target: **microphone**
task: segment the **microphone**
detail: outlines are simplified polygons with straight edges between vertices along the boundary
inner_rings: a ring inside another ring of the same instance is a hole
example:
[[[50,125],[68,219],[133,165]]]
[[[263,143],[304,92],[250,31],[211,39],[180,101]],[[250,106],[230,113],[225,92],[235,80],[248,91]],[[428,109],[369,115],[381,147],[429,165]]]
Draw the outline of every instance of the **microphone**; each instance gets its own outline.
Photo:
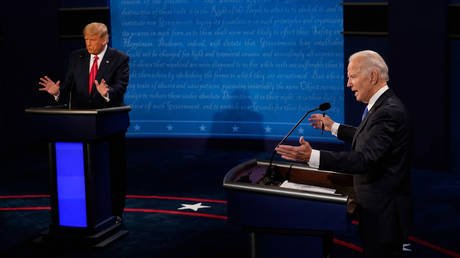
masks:
[[[261,182],[266,185],[272,185],[280,183],[283,178],[279,171],[278,167],[274,166],[274,168],[272,168],[272,164],[276,151],[274,150],[273,152],[263,180]],[[291,134],[304,119],[311,113],[317,111],[324,111],[328,110],[331,106],[330,103],[326,102],[321,104],[316,108],[308,111],[297,123],[289,132],[277,145],[275,148],[284,143],[284,142]]]
[[[72,108],[72,96],[73,86],[73,82],[70,86],[69,97],[68,109],[71,110]]]
[[[330,109],[331,106],[330,103],[326,102],[327,103],[323,103],[319,105],[318,110],[322,111],[326,111],[326,110]]]

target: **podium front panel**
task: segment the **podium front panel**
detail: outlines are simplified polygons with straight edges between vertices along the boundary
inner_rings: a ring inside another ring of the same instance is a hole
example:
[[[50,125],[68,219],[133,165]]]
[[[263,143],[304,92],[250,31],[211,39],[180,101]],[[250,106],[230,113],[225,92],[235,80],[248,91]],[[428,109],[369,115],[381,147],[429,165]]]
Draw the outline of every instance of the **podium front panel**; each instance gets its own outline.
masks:
[[[57,195],[59,219],[59,225],[69,227],[87,227],[85,180],[84,150],[83,143],[77,142],[55,142]]]
[[[271,166],[268,162],[252,160],[236,166],[226,174],[223,185],[227,193],[228,221],[233,224],[243,226],[250,234],[251,257],[293,257],[303,253],[311,257],[330,257],[332,250],[332,244],[333,232],[346,229],[348,224],[347,213],[347,202],[349,195],[353,194],[352,176],[331,171],[322,171],[298,164],[275,162],[271,163],[277,170],[276,180],[271,180],[266,171]],[[284,179],[291,183],[289,188],[280,186]]]
[[[128,106],[101,109],[79,109],[71,110],[53,107],[35,108],[26,109],[30,129],[48,142],[49,150],[50,184],[51,220],[49,232],[43,236],[53,242],[58,241],[86,246],[102,247],[126,234],[127,230],[120,230],[121,225],[117,224],[112,214],[111,184],[110,177],[112,156],[109,148],[112,140],[123,137],[129,125],[129,117],[128,112],[132,109]]]
[[[323,230],[344,230],[347,224],[346,217],[346,205],[333,203],[321,202],[271,195],[243,192],[245,191],[235,191],[228,194],[228,218],[229,222],[234,224],[251,227],[257,227],[302,229]]]
[[[322,171],[303,166],[277,162],[272,163],[280,168],[281,172],[290,182],[303,183],[318,187],[325,187],[335,189],[335,193],[325,193],[280,187],[279,185],[261,185],[268,163],[266,162],[253,160],[238,165],[227,173],[224,179],[224,187],[227,191],[229,222],[245,226],[286,228],[297,229],[330,230],[341,230],[346,228],[347,222],[346,205],[352,184],[351,176],[329,171]],[[250,179],[250,182],[241,182],[239,179],[245,176]]]

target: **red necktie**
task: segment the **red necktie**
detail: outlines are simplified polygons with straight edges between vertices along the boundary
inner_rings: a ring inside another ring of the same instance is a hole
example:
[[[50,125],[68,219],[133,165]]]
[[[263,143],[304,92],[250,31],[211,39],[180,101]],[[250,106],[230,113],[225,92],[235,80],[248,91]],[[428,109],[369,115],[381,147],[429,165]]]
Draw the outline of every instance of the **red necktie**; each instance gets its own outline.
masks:
[[[91,94],[92,86],[95,80],[98,69],[98,63],[97,65],[98,56],[94,56],[94,59],[92,67],[90,72],[89,79],[89,94]]]

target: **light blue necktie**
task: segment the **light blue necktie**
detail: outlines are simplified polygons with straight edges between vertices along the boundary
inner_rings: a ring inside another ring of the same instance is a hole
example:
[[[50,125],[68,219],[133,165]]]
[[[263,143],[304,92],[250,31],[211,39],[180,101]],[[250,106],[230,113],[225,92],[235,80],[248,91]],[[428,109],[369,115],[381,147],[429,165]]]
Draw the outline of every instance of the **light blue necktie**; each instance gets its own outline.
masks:
[[[366,107],[363,113],[362,117],[362,121],[363,121],[368,113],[368,108]]]

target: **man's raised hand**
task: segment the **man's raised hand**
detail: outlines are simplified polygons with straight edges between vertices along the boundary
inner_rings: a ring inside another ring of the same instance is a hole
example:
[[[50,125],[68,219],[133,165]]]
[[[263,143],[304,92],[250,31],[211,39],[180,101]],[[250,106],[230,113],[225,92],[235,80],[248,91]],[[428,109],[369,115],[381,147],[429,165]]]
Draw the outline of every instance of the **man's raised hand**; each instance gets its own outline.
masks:
[[[59,87],[60,81],[57,81],[56,83],[46,76],[43,77],[45,78],[40,78],[39,86],[40,85],[44,87],[40,88],[39,87],[39,91],[45,91],[54,96],[58,95],[60,91],[60,85]]]
[[[327,131],[331,131],[331,128],[334,123],[334,122],[328,115],[324,116],[321,114],[312,114],[308,120],[308,121],[312,122],[310,124],[313,128],[318,129],[322,129],[322,125],[324,124],[324,130]]]
[[[97,80],[95,80],[95,84],[97,89],[101,96],[107,97],[107,96],[109,89],[108,85],[107,84],[103,78],[99,84]]]
[[[300,145],[296,146],[286,145],[280,145],[275,148],[276,152],[281,155],[283,159],[301,162],[309,162],[311,155],[312,149],[309,143],[305,140],[303,136],[301,136],[299,140]]]

